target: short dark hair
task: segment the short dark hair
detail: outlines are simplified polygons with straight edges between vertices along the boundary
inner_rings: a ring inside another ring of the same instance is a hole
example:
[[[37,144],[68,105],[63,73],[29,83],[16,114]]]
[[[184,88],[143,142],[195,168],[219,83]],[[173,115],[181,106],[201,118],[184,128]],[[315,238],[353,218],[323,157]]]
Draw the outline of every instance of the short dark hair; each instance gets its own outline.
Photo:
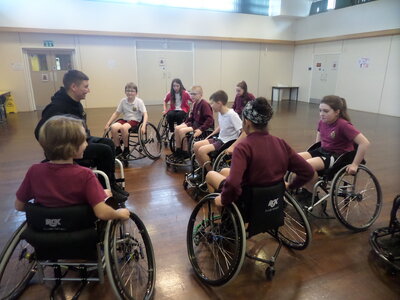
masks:
[[[64,74],[63,81],[64,88],[67,90],[70,89],[71,85],[75,83],[75,84],[79,85],[82,81],[87,80],[89,80],[89,77],[87,75],[80,71],[76,70],[69,70]]]
[[[74,157],[80,146],[84,143],[86,137],[82,120],[64,115],[56,115],[46,121],[40,129],[39,138],[39,142],[44,150],[47,159],[52,160],[66,160]]]
[[[210,100],[216,102],[220,102],[224,105],[226,105],[228,101],[228,96],[226,92],[222,90],[219,90],[215,92],[210,96]]]

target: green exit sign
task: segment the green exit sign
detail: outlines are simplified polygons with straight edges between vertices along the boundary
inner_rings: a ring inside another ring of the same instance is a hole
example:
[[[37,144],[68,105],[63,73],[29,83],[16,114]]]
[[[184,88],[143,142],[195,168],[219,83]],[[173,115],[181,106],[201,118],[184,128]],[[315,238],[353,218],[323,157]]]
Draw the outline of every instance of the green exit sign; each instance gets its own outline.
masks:
[[[43,46],[46,47],[54,47],[54,42],[50,40],[44,40],[43,42]]]

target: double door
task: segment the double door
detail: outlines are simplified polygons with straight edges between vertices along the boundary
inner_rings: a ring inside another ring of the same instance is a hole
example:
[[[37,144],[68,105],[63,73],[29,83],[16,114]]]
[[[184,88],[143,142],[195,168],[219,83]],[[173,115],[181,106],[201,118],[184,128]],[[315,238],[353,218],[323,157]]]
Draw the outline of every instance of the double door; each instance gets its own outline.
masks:
[[[54,94],[63,84],[63,76],[68,70],[73,69],[73,60],[74,50],[58,50],[54,49],[50,50],[44,49],[36,49],[34,50],[25,50],[28,58],[29,64],[31,85],[33,92],[35,107],[36,110],[41,110],[49,103],[51,98]]]
[[[193,82],[193,46],[191,42],[175,41],[170,41],[166,42],[160,41],[137,41],[137,48],[138,80],[138,86],[140,97],[145,100],[146,104],[161,104],[167,92],[169,92],[171,87],[171,81],[175,78],[181,79],[185,88],[189,90]]]

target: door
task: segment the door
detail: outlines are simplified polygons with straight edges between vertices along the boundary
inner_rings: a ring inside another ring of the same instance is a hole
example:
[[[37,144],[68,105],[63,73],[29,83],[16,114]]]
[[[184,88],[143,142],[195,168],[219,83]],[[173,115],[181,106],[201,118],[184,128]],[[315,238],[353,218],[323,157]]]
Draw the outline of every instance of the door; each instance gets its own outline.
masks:
[[[41,110],[49,103],[51,98],[54,94],[63,84],[63,76],[68,70],[73,69],[73,50],[56,50],[39,49],[35,50],[25,50],[28,57],[30,72],[30,76],[34,99],[35,107],[36,110]]]
[[[319,55],[315,55],[313,62],[313,69],[311,85],[310,98],[310,103],[320,103],[320,101],[324,96],[329,95],[335,94],[336,90],[337,76],[339,64],[340,54],[323,54]]]
[[[138,82],[138,91],[139,97],[143,99],[146,104],[161,104],[165,97],[166,93],[170,91],[171,81],[175,78],[180,78],[187,90],[193,84],[193,46],[192,42],[180,41],[137,41],[137,48]]]

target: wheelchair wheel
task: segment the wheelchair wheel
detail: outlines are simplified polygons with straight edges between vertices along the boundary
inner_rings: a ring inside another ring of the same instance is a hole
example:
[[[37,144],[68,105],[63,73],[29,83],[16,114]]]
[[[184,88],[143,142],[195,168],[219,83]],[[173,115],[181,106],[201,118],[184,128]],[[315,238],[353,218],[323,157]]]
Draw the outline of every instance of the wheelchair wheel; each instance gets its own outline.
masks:
[[[355,175],[351,175],[346,172],[346,166],[339,170],[336,174],[332,182],[331,189],[331,196],[334,213],[341,223],[346,227],[352,230],[357,231],[365,230],[371,226],[379,216],[382,205],[382,195],[380,186],[378,180],[366,166],[360,165]]]
[[[224,153],[220,153],[213,164],[213,170],[218,172],[222,170],[224,168],[230,168],[232,156],[223,152]]]
[[[15,232],[4,248],[0,258],[0,299],[16,299],[26,286],[35,274],[37,269],[36,264],[34,249],[31,245],[21,238],[21,234],[26,228],[26,221]]]
[[[175,145],[175,134],[174,132],[171,136],[171,137],[168,142],[169,142],[169,148],[173,154],[174,153],[175,153],[176,148]]]
[[[107,274],[116,295],[120,295],[120,299],[130,299],[139,300],[151,298],[154,290],[156,274],[155,259],[151,241],[147,231],[143,223],[138,216],[131,212],[130,219],[126,221],[119,221],[109,222],[107,228],[104,242],[106,246],[105,249],[105,255]]]
[[[159,158],[161,154],[161,147],[162,149],[161,139],[159,133],[153,124],[147,122],[146,127],[146,133],[142,135],[141,128],[144,125],[140,125],[139,131],[138,136],[139,134],[139,142],[145,153],[149,158],[154,160]]]
[[[311,241],[312,237],[312,232],[308,221],[303,211],[299,205],[293,197],[289,193],[285,192],[284,199],[285,204],[284,213],[284,225],[279,228],[278,234],[282,241],[285,246],[298,250],[302,250],[306,248]]]
[[[166,115],[164,115],[160,120],[157,127],[157,131],[159,132],[160,138],[165,147],[166,146],[168,145],[168,131],[169,131]]]
[[[190,217],[187,230],[187,246],[188,256],[197,277],[204,283],[216,286],[224,285],[234,278],[239,272],[245,256],[246,236],[243,221],[237,208],[234,204],[230,206],[222,207],[221,213],[214,203],[214,199],[219,194],[209,194],[200,201],[194,209]]]

